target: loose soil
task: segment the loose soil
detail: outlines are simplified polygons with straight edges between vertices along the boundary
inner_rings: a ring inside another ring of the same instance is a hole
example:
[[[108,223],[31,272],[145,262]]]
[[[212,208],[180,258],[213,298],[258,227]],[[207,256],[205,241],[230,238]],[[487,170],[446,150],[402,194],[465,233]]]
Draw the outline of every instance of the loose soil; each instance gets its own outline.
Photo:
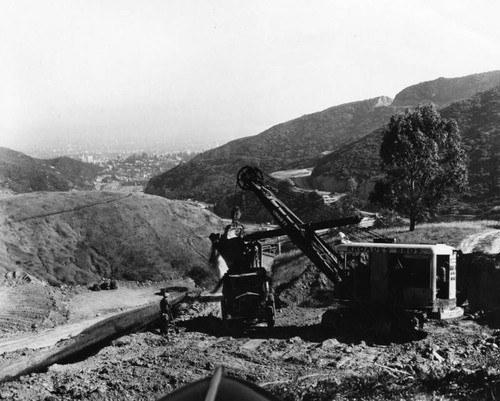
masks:
[[[123,400],[130,399],[153,400],[196,380],[209,376],[217,366],[224,365],[227,375],[244,379],[255,383],[284,400],[333,400],[356,399],[366,400],[497,399],[500,395],[500,332],[478,323],[479,314],[466,316],[455,321],[431,321],[426,325],[427,336],[417,341],[401,341],[377,338],[370,335],[333,335],[326,333],[320,323],[322,315],[330,306],[303,307],[289,302],[277,312],[276,327],[271,331],[264,327],[228,331],[219,318],[219,303],[198,301],[198,291],[193,291],[188,299],[176,308],[178,333],[173,330],[165,337],[154,326],[148,331],[128,335],[115,340],[84,359],[50,367],[45,373],[34,373],[0,385],[0,399],[25,400]],[[17,294],[38,293],[39,304],[53,306],[55,302],[57,312],[48,315],[35,330],[28,326],[31,311],[19,319],[23,323],[16,327],[16,337],[26,339],[17,343],[17,350],[11,349],[0,356],[0,363],[44,351],[23,348],[39,334],[64,332],[69,324],[85,324],[102,315],[159,299],[155,294],[157,289],[173,283],[151,283],[145,286],[132,283],[121,283],[119,290],[94,292],[82,287],[57,288],[22,282],[4,288],[16,291],[0,293],[12,302]],[[13,321],[5,318],[0,323],[3,330],[1,343],[12,341],[12,334],[8,329]],[[45,308],[39,307],[35,313],[43,312]]]
[[[33,358],[98,321],[138,306],[159,302],[158,289],[168,287],[191,287],[187,300],[176,306],[178,332],[173,330],[165,337],[154,325],[145,331],[124,336],[106,344],[88,354],[49,367],[47,371],[26,375],[0,385],[0,399],[19,400],[125,400],[130,399],[155,400],[183,386],[211,375],[217,366],[224,365],[227,375],[244,379],[257,384],[283,400],[471,400],[500,400],[500,331],[494,328],[480,311],[467,311],[464,317],[450,321],[431,321],[426,324],[424,335],[413,341],[378,335],[376,330],[330,333],[320,323],[326,310],[338,307],[328,296],[328,284],[310,268],[305,274],[280,288],[276,326],[271,332],[265,327],[254,327],[246,329],[228,328],[222,324],[218,302],[201,302],[200,291],[193,282],[177,281],[139,283],[120,281],[117,290],[93,292],[86,286],[49,286],[25,273],[9,273],[0,283],[0,365],[6,365],[28,357]],[[497,234],[469,238],[467,244],[477,250],[496,243]]]
[[[114,290],[92,291],[87,287],[77,286],[50,287],[42,284],[21,283],[0,286],[0,353],[9,352],[25,348],[36,349],[50,346],[55,344],[59,341],[76,335],[86,328],[115,314],[141,306],[156,302],[161,298],[158,294],[161,288],[175,287],[180,288],[195,288],[194,282],[188,280],[177,280],[168,282],[150,283],[118,282],[118,289]]]

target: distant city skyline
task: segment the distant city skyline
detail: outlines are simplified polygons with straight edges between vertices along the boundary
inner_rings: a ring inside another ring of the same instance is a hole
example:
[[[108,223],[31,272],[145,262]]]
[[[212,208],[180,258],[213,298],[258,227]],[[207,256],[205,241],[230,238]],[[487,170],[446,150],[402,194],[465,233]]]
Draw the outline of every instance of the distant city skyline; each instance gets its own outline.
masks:
[[[13,149],[26,153],[30,156],[38,158],[51,158],[64,155],[74,157],[79,159],[83,156],[89,155],[98,157],[112,158],[118,155],[127,155],[144,153],[153,154],[182,153],[180,152],[193,153],[199,153],[217,147],[222,144],[208,140],[206,142],[193,140],[164,142],[154,140],[146,142],[138,140],[120,141],[80,141],[76,140],[71,143],[58,142],[47,144],[30,145],[25,149]]]
[[[161,0],[49,0],[15,0],[0,3],[0,145],[21,151],[38,147],[90,143],[97,144],[135,142],[149,146],[154,143],[173,144],[177,143],[222,144],[234,139],[257,134],[276,124],[340,104],[382,96],[393,97],[407,86],[441,77],[457,77],[500,69],[500,26],[497,22],[500,6],[497,0],[420,0],[405,2],[395,0],[301,1]]]

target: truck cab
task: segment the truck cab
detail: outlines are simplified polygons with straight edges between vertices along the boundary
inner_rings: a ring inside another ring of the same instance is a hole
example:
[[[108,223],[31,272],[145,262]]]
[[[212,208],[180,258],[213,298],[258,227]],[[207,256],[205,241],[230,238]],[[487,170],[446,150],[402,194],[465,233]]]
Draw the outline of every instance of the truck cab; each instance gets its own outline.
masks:
[[[369,280],[368,294],[354,294],[354,298],[361,296],[368,297],[370,302],[377,304],[387,304],[410,309],[419,309],[427,311],[431,318],[448,319],[463,316],[463,309],[457,306],[456,297],[456,257],[457,251],[448,245],[440,244],[406,244],[384,243],[346,243],[337,245],[333,248],[343,256],[344,260],[357,259],[362,268],[354,269],[352,273],[354,283],[360,271],[368,270]],[[360,290],[353,286],[355,292]]]

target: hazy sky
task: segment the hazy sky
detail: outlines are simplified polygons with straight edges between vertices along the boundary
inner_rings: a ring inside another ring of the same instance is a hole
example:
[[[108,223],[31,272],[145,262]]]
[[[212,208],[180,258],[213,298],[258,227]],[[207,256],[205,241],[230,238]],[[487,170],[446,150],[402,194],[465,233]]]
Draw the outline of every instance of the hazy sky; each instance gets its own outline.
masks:
[[[336,105],[383,95],[393,97],[406,86],[440,77],[454,77],[500,69],[500,0],[412,0],[321,1],[307,0],[240,0],[0,0],[0,145],[23,151],[35,143],[69,143],[78,139],[120,138],[190,140],[212,137],[222,143],[234,138],[256,134],[275,124]]]

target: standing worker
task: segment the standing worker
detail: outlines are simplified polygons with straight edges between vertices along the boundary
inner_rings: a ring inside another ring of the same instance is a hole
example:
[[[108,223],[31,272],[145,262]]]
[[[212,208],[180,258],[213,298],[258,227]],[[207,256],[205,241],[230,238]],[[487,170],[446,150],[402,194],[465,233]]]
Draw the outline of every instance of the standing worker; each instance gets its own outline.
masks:
[[[162,314],[160,324],[160,332],[168,338],[168,333],[170,324],[172,323],[176,331],[177,331],[173,317],[172,310],[168,301],[168,293],[163,288],[161,291],[162,298],[160,302],[160,309]]]

